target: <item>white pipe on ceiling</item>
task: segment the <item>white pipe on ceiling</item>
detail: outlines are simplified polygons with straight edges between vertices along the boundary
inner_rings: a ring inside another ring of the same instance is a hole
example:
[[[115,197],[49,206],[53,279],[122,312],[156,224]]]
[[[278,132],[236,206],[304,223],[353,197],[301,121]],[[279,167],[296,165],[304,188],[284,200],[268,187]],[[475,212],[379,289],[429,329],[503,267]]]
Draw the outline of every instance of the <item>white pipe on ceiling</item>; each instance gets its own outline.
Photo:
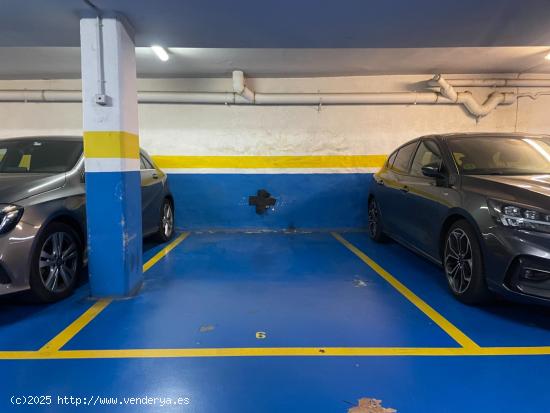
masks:
[[[515,102],[517,95],[510,93],[493,92],[483,104],[479,103],[469,92],[456,92],[451,84],[438,75],[432,79],[441,87],[441,93],[429,91],[423,92],[338,93],[256,93],[246,86],[244,74],[242,71],[233,71],[233,92],[170,92],[144,91],[138,93],[138,102],[143,103],[174,104],[239,104],[272,105],[402,105],[415,104],[463,104],[470,113],[477,117],[485,116],[501,104],[509,104]],[[81,102],[81,91],[75,90],[0,90],[0,102]]]
[[[297,94],[289,93],[254,93],[255,97],[254,102],[249,101],[238,94],[230,92],[159,92],[147,91],[138,93],[138,103],[179,104],[191,104],[195,103],[216,104],[246,104],[267,105],[320,105],[387,104],[434,104],[438,103],[449,104],[455,103],[435,92],[397,92],[375,93],[301,93]],[[81,92],[76,90],[67,91],[59,90],[0,90],[0,102],[81,102]]]
[[[451,86],[458,87],[532,87],[536,88],[543,87],[550,87],[550,79],[448,79],[447,81]],[[433,84],[437,84],[437,82],[433,82]]]
[[[0,93],[0,101],[7,102],[81,102],[82,94],[80,90],[3,90]]]
[[[246,102],[231,92],[156,92],[149,91],[145,92],[138,92],[138,103],[175,104],[236,104]]]
[[[255,93],[246,86],[245,81],[244,72],[239,70],[235,70],[232,74],[233,85],[233,89],[235,93],[241,96],[246,100],[251,103],[255,103]]]
[[[441,87],[440,94],[455,103],[463,104],[470,113],[476,117],[481,117],[485,116],[495,109],[500,104],[512,104],[517,98],[516,94],[511,93],[495,92],[489,95],[488,99],[482,104],[477,101],[470,92],[456,92],[453,86],[440,75],[437,75],[432,79]]]
[[[385,93],[294,93],[255,93],[255,103],[259,105],[361,105],[376,104],[380,105],[389,104],[435,104],[440,103],[449,104],[453,102],[437,93],[433,92],[387,92]]]
[[[182,92],[147,91],[143,92],[138,92],[138,101],[141,103],[185,103],[190,104],[197,103],[220,104],[229,104],[248,103],[231,92]],[[46,102],[77,103],[82,101],[82,94],[80,90],[0,90],[0,102]]]

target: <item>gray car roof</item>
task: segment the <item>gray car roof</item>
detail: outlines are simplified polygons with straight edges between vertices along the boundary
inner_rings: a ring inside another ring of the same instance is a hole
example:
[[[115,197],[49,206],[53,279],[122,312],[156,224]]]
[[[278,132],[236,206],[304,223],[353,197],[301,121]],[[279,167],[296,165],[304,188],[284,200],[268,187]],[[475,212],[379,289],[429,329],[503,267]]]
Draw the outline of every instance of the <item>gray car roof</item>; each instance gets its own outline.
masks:
[[[71,135],[34,135],[32,136],[20,136],[12,137],[0,138],[0,140],[9,140],[30,139],[28,140],[36,139],[49,140],[47,139],[58,140],[83,140],[83,136]]]
[[[438,134],[423,136],[420,138],[425,138],[429,137],[443,139],[443,140],[456,137],[493,137],[497,138],[502,137],[502,138],[511,137],[536,138],[546,137],[550,137],[550,135],[538,134],[515,132],[506,133],[502,132],[476,132],[474,133],[456,133]]]

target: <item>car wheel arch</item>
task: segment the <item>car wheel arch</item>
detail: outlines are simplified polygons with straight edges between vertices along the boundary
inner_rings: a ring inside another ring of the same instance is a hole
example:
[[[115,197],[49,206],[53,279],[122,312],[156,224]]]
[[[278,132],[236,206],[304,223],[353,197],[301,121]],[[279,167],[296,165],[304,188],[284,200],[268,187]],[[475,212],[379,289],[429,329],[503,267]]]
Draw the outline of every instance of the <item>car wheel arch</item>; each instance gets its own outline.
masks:
[[[164,198],[169,200],[170,203],[172,207],[173,211],[175,211],[175,205],[173,197],[171,194],[166,194]]]
[[[380,207],[380,204],[375,195],[376,194],[370,193],[369,194],[367,202],[367,208],[368,206],[372,200],[375,200],[377,203],[378,207],[378,211],[380,219],[380,222],[383,226],[383,213]]]
[[[174,223],[175,221],[175,203],[173,197],[171,193],[166,193],[163,199],[163,201],[167,199],[170,204],[172,209],[172,213],[174,216]],[[162,202],[161,204],[161,209],[162,207]]]
[[[460,209],[454,209],[449,211],[449,213],[443,223],[441,227],[438,245],[439,251],[439,257],[442,263],[443,262],[444,244],[447,233],[451,226],[456,222],[460,220],[466,220],[472,227],[478,239],[479,244],[481,247],[481,251],[483,257],[484,255],[484,245],[483,241],[479,227],[474,219],[467,211]]]
[[[77,217],[72,214],[68,212],[60,211],[61,212],[52,215],[47,218],[41,226],[39,230],[36,235],[35,240],[38,240],[46,227],[52,223],[57,222],[63,223],[69,226],[74,229],[78,236],[81,243],[82,248],[85,249],[87,243],[86,236],[86,232],[82,225],[79,221]]]

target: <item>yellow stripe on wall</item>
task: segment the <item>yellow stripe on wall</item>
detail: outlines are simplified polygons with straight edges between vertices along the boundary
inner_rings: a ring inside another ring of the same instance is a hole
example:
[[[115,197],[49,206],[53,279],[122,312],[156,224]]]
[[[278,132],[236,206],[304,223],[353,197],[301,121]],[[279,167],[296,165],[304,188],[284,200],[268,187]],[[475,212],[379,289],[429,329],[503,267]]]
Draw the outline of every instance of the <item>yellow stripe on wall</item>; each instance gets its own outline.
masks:
[[[84,155],[88,158],[126,158],[139,159],[139,142],[138,135],[122,131],[89,131],[84,133]]]
[[[160,168],[240,168],[246,169],[265,168],[370,168],[381,167],[384,163],[387,157],[386,155],[362,155],[308,156],[173,156],[157,155],[152,157]]]

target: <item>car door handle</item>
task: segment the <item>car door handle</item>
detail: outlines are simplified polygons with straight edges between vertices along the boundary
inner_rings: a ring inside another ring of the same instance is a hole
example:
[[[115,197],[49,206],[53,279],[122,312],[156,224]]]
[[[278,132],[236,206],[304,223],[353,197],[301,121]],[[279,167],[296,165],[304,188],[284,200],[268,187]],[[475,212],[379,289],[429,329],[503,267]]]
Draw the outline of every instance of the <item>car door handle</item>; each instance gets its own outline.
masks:
[[[153,180],[154,179],[158,179],[159,178],[158,174],[154,173],[152,175]]]
[[[378,180],[376,181],[378,185],[384,186],[385,185],[383,180]]]
[[[405,185],[406,186],[401,187],[400,190],[401,191],[406,193],[409,192],[409,187]]]

